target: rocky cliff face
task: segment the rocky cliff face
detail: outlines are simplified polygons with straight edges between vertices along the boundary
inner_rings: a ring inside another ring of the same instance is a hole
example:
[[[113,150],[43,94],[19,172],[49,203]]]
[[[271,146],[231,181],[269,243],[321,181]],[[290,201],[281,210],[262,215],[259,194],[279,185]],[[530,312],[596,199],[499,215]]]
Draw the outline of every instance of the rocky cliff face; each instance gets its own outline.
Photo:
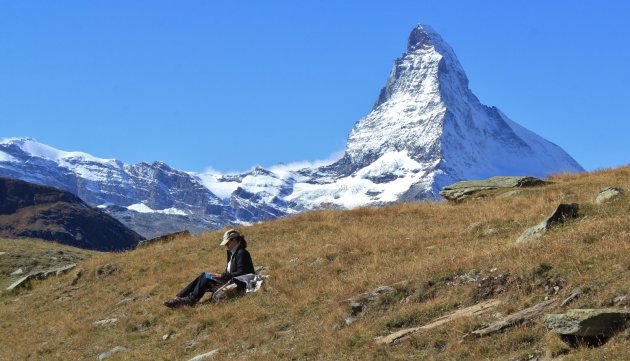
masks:
[[[256,169],[243,174],[185,173],[171,168],[163,163],[129,165],[115,160],[100,159],[79,152],[63,152],[28,139],[13,139],[0,143],[0,175],[56,186],[78,195],[91,205],[100,206],[131,227],[150,237],[187,228],[194,232],[196,228],[219,228],[227,224],[254,222],[321,207],[348,208],[369,205],[380,205],[401,201],[438,199],[440,189],[448,184],[467,179],[482,179],[497,175],[529,175],[542,178],[551,173],[583,171],[578,163],[559,147],[531,132],[514,122],[496,108],[482,105],[468,87],[468,80],[453,50],[437,33],[427,26],[419,25],[410,33],[406,52],[397,60],[370,113],[356,123],[349,135],[345,155],[338,161],[326,166],[293,171]],[[145,225],[150,220],[157,225],[152,233]]]
[[[33,184],[19,180],[6,178],[0,178],[0,237],[11,238],[39,238],[87,249],[106,251],[113,251],[133,249],[139,241],[143,239],[140,235],[125,226],[114,218],[95,209],[90,207],[76,196],[70,193],[52,187]]]

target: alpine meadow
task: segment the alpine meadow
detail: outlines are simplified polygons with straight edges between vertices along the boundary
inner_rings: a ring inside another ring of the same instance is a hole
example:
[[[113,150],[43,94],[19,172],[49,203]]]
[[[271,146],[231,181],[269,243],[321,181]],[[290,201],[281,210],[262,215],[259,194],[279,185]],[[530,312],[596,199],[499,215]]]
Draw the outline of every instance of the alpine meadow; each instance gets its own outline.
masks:
[[[630,35],[626,16],[630,6],[618,1],[586,1],[569,5],[532,0],[525,2],[372,1],[262,2],[85,2],[72,0],[34,5],[23,1],[0,5],[0,68],[9,70],[0,79],[0,360],[196,361],[251,360],[328,361],[362,360],[509,361],[630,361],[630,164],[623,152],[627,130],[630,51],[617,43]]]
[[[370,360],[375,359],[490,360],[622,360],[630,358],[630,337],[627,330],[616,332],[602,346],[570,346],[546,328],[540,316],[511,324],[500,332],[469,338],[472,332],[546,300],[558,300],[544,311],[557,314],[569,309],[616,308],[627,309],[630,289],[630,199],[626,193],[598,206],[595,201],[601,189],[611,186],[630,189],[630,167],[579,174],[551,176],[547,185],[522,189],[517,195],[498,190],[468,201],[400,204],[380,209],[364,208],[347,211],[328,210],[312,212],[238,228],[248,237],[256,268],[269,277],[261,291],[219,303],[173,310],[162,307],[162,301],[172,295],[193,275],[223,263],[223,254],[217,250],[221,232],[209,232],[122,253],[94,253],[69,273],[43,281],[33,281],[29,288],[2,295],[0,338],[6,346],[0,352],[1,360],[91,359],[120,345],[127,351],[112,354],[111,360],[186,360],[217,349],[212,359]],[[516,238],[551,212],[560,203],[579,203],[579,215],[535,239],[516,245]],[[403,329],[423,326],[459,310],[494,299],[493,309],[470,316],[457,317],[429,330],[416,332],[390,346],[378,339]],[[380,288],[391,291],[379,293],[363,303],[359,313],[349,300],[358,300]],[[576,288],[582,292],[570,302],[562,303]],[[4,240],[5,248],[20,241]]]

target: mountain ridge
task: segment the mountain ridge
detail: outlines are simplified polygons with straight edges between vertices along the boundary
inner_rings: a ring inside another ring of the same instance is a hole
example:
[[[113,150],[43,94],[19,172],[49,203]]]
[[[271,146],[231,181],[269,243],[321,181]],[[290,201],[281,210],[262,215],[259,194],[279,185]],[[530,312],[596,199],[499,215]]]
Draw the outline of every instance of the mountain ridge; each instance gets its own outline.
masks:
[[[138,242],[143,239],[140,235],[125,226],[114,218],[89,206],[75,195],[49,186],[39,185],[15,179],[0,177],[0,237],[21,238],[38,238],[87,249],[103,251],[121,251],[135,248]]]

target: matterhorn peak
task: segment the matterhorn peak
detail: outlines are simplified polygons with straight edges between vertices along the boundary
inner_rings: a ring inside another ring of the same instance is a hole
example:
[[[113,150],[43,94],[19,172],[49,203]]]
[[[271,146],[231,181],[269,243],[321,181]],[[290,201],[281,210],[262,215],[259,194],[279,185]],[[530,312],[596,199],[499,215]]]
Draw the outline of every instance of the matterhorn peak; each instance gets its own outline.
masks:
[[[418,163],[423,172],[417,172],[416,183],[433,185],[431,193],[436,197],[440,187],[458,180],[499,175],[531,175],[543,177],[550,173],[564,171],[581,171],[581,167],[559,147],[528,131],[510,120],[496,108],[483,105],[468,87],[468,79],[454,51],[431,26],[420,24],[411,31],[407,43],[407,51],[395,61],[387,81],[370,113],[356,123],[349,136],[345,156],[337,164],[338,172],[346,176],[361,174],[361,170],[383,161],[395,153],[404,159],[397,160],[398,164]],[[420,197],[427,197],[427,192],[421,192]],[[387,179],[401,178],[392,176]]]
[[[434,31],[432,27],[422,24],[418,24],[412,31],[408,37],[407,48],[407,52],[412,52],[416,50],[424,48],[433,46],[435,42],[442,42],[440,35]]]

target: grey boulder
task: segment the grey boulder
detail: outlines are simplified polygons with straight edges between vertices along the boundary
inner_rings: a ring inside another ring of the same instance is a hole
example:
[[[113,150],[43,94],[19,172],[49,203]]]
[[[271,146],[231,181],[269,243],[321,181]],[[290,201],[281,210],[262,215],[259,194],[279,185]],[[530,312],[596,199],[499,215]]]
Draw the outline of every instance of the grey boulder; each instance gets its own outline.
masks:
[[[603,189],[602,189],[598,195],[595,201],[596,204],[599,205],[613,200],[624,194],[624,190],[620,188],[614,187],[607,187]]]
[[[590,346],[600,346],[616,333],[630,326],[630,310],[608,309],[572,309],[563,314],[547,314],[544,318],[544,322],[547,328],[558,335],[571,346],[585,345]]]
[[[480,192],[490,190],[503,189],[507,190],[515,188],[521,188],[539,186],[547,184],[547,182],[537,178],[529,176],[497,176],[484,180],[473,180],[463,181],[444,187],[440,194],[441,196],[450,201],[456,202],[460,202],[466,199],[480,197]]]
[[[526,241],[540,237],[550,229],[557,225],[565,223],[567,219],[578,218],[579,204],[575,203],[570,204],[561,204],[555,209],[553,213],[540,223],[538,225],[528,228],[516,241],[517,245]]]
[[[127,348],[121,346],[117,346],[110,350],[111,351],[104,352],[98,355],[97,360],[100,361],[104,360],[112,356],[116,353],[124,352],[127,351]]]

